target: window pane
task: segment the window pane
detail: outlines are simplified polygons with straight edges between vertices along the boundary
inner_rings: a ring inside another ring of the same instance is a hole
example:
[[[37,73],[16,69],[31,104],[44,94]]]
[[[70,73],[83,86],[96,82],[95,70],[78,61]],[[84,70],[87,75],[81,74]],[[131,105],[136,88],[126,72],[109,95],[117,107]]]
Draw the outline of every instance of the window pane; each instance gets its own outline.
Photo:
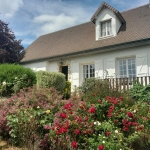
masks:
[[[83,68],[83,78],[95,77],[95,65],[94,64],[90,64],[88,65],[84,65]]]

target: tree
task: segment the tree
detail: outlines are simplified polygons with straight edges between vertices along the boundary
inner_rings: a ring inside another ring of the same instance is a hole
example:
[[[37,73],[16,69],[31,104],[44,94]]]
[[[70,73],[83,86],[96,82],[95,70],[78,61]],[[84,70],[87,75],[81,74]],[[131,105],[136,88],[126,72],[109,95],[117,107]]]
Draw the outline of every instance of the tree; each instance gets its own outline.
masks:
[[[25,53],[24,48],[21,44],[22,40],[16,40],[16,38],[13,31],[10,28],[9,30],[8,24],[0,20],[0,63],[14,63],[18,62],[23,58]]]

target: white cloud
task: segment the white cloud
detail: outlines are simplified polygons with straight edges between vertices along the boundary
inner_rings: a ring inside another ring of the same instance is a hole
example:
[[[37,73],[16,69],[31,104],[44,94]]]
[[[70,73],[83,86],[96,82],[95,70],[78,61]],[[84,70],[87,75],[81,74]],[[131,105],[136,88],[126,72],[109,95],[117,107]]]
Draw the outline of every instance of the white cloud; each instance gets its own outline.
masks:
[[[55,15],[50,15],[46,14],[38,16],[33,19],[33,21],[36,25],[35,26],[39,27],[37,28],[39,29],[35,30],[36,31],[32,33],[35,35],[36,35],[36,37],[40,36],[40,35],[56,31],[67,27],[70,26],[74,25],[77,21],[77,16],[68,16],[62,13],[63,14]],[[38,25],[39,23],[39,26],[37,26]]]
[[[19,8],[20,7],[23,5],[23,1],[21,0],[0,0],[0,12],[3,16],[8,17],[12,17]]]

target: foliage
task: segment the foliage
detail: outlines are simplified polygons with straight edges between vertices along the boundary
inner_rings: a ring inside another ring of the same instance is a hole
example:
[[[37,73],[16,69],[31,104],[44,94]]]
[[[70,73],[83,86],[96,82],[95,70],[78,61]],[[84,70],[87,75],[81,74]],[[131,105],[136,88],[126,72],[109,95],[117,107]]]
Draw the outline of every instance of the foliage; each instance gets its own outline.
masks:
[[[24,48],[21,44],[22,41],[20,40],[16,40],[16,38],[13,31],[9,28],[7,23],[6,23],[1,20],[0,21],[0,40],[1,38],[0,43],[0,63],[14,63],[18,62],[23,58],[25,53]]]
[[[64,90],[66,82],[65,77],[65,75],[61,73],[57,72],[56,72],[41,71],[37,72],[36,77],[37,75],[37,86],[40,87],[44,87],[48,88],[53,87],[57,90],[62,92]]]
[[[71,82],[67,81],[66,80],[66,85],[63,91],[64,100],[65,99],[69,99],[71,95]]]
[[[10,95],[10,94],[18,92],[19,90],[25,87],[34,86],[32,85],[36,83],[36,78],[35,71],[34,73],[31,69],[27,68],[24,68],[23,66],[12,64],[1,64],[0,67],[0,92],[1,96],[3,96]]]
[[[122,95],[123,94],[116,89],[111,87],[109,82],[106,78],[106,80],[103,80],[95,78],[89,78],[87,79],[83,82],[81,87],[80,88],[80,89],[84,94],[82,98],[86,101],[88,101],[93,103],[93,102],[98,100],[96,99],[100,99],[104,98],[109,95],[110,96],[115,96],[117,97]]]
[[[61,101],[62,97],[55,89],[51,88],[50,89],[42,88],[37,89],[36,87],[30,88],[30,87],[20,91],[20,92],[3,102],[1,102],[0,109],[0,135],[4,138],[9,138],[12,143],[15,144],[21,145],[26,144],[30,146],[30,147],[34,145],[36,141],[36,139],[43,138],[44,136],[47,132],[47,130],[52,122],[53,118],[53,114],[55,114],[58,110],[61,104]],[[32,133],[32,136],[29,134]]]
[[[138,81],[134,83],[132,89],[131,87],[130,92],[131,98],[132,96],[135,100],[140,101],[138,100],[145,102],[150,103],[150,84],[145,86],[141,85]]]
[[[53,150],[74,150],[72,149],[84,150],[88,149],[95,150],[139,150],[143,149],[148,150],[150,146],[150,104],[142,101],[135,101],[130,98],[129,94],[123,93],[123,97],[118,93],[109,92],[111,94],[119,95],[118,97],[105,95],[109,93],[102,90],[107,90],[107,84],[97,86],[98,91],[103,93],[101,95],[90,97],[85,99],[79,95],[74,96],[72,95],[69,100],[65,100],[61,101],[62,97],[59,92],[52,88],[51,89],[43,88],[27,88],[21,91],[14,96],[0,104],[0,135],[9,139],[13,143],[20,145],[27,145],[28,149]],[[89,92],[88,90],[85,95]]]
[[[139,102],[129,107],[124,102],[123,96],[119,98],[113,97],[108,97],[98,101],[94,104],[83,102],[78,103],[74,101],[70,101],[61,108],[59,112],[55,115],[56,117],[53,123],[52,127],[50,131],[50,149],[65,150],[79,149],[108,150],[112,149],[115,150],[121,149],[128,150],[133,150],[134,148],[137,150],[139,149],[137,148],[144,149],[148,148],[150,145],[149,137],[150,133],[150,106],[146,104],[143,104]],[[140,144],[138,148],[133,144],[141,139],[144,139]],[[138,117],[141,116],[141,118]]]

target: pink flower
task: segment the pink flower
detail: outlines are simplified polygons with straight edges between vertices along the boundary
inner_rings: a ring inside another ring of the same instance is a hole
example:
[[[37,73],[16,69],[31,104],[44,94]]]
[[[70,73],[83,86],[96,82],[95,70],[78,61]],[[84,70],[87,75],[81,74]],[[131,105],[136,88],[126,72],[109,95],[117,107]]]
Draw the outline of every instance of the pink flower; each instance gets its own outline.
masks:
[[[77,147],[77,142],[75,141],[74,140],[71,144],[73,148],[77,149],[78,145]]]
[[[100,103],[101,101],[99,98],[98,102]]]
[[[98,145],[98,150],[104,150],[104,145],[100,145],[99,147]]]
[[[45,129],[49,130],[50,128],[50,126],[49,125],[45,125],[44,128]]]

